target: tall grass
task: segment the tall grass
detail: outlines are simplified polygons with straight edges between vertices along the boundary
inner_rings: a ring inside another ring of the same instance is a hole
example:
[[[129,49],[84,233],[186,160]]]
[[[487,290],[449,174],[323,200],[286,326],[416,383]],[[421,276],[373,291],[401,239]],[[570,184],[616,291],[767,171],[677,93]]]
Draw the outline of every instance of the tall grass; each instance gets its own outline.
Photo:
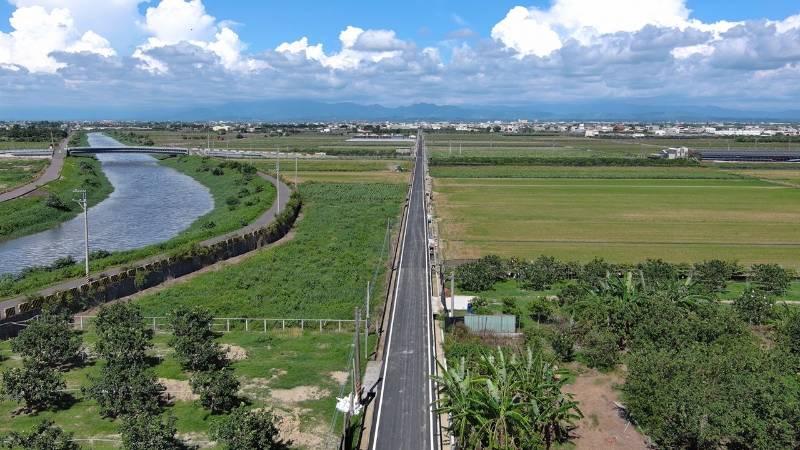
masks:
[[[378,280],[383,280],[385,254],[383,250],[387,221],[397,217],[405,189],[404,185],[368,184],[322,184],[310,183],[301,185],[304,202],[304,217],[297,224],[294,238],[285,244],[265,250],[235,266],[199,276],[184,284],[172,287],[138,301],[146,315],[162,315],[179,305],[196,305],[208,308],[217,317],[351,318],[355,306],[362,305],[367,281],[372,279],[375,267],[380,265]]]

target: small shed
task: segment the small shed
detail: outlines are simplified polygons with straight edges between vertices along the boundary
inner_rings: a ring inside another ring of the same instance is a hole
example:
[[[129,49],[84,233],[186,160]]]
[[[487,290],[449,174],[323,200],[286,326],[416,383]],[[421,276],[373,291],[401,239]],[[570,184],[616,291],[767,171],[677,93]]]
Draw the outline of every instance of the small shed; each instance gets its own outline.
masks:
[[[464,318],[464,324],[471,332],[476,333],[501,334],[512,334],[516,333],[516,316],[512,315],[466,315]]]

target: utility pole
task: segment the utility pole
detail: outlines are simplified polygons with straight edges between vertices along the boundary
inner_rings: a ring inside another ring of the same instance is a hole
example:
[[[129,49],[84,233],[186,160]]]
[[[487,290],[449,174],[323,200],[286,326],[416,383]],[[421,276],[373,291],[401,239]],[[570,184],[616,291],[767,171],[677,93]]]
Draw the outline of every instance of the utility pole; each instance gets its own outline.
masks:
[[[83,210],[84,214],[84,224],[85,254],[85,275],[88,279],[89,275],[89,242],[88,219],[88,209],[87,192],[86,190],[74,189],[73,192],[81,195],[79,199],[72,199],[81,206]]]
[[[455,271],[451,272],[450,286],[451,294],[451,299],[450,318],[454,317],[455,299],[454,277],[454,272]]]
[[[276,162],[276,181],[277,201],[277,213],[281,212],[280,211],[280,149],[278,149],[278,154]]]
[[[365,305],[365,313],[364,336],[364,355],[365,361],[369,356],[368,344],[369,330],[369,325],[370,303],[370,287],[371,281],[367,281],[367,285]]]
[[[360,362],[360,331],[361,313],[360,308],[356,307],[355,312],[355,337],[354,335],[355,348],[353,353],[354,379],[354,390],[353,394],[355,399],[360,399],[361,391]]]
[[[295,189],[297,189],[298,181],[298,157],[299,156],[295,155],[295,172],[294,181]]]

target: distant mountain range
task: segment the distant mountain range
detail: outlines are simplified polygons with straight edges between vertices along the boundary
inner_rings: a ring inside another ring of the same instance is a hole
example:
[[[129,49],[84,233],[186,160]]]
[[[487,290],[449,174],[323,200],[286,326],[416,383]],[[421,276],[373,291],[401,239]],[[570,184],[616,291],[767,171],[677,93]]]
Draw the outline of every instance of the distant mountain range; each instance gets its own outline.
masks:
[[[70,120],[169,120],[202,121],[208,120],[292,122],[313,121],[349,121],[353,120],[374,121],[468,121],[524,119],[546,121],[566,120],[611,121],[800,121],[800,111],[785,110],[781,111],[740,110],[704,105],[675,105],[664,99],[635,100],[630,102],[610,101],[597,101],[573,103],[539,103],[522,106],[480,105],[453,106],[422,103],[396,107],[348,102],[326,103],[319,100],[282,100],[234,102],[216,105],[177,108],[161,107],[155,109],[104,107],[82,109],[68,108],[27,109],[0,106],[0,120],[30,120],[47,119]]]

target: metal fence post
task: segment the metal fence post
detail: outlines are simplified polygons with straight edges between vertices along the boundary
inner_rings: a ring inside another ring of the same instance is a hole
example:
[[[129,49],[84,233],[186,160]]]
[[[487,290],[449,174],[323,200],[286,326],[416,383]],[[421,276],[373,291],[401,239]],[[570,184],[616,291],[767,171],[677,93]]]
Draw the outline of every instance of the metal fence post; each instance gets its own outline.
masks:
[[[245,327],[246,331],[249,331],[249,319],[245,319]]]
[[[230,330],[230,319],[226,319],[226,331],[229,332]]]
[[[264,333],[268,332],[267,331],[267,321],[268,320],[264,319],[264,325],[263,323],[264,327],[263,327],[264,329]]]
[[[84,330],[83,316],[79,316],[80,322],[80,330]]]
[[[154,333],[156,332],[157,328],[156,321],[156,317],[153,317],[152,322],[152,326]]]

